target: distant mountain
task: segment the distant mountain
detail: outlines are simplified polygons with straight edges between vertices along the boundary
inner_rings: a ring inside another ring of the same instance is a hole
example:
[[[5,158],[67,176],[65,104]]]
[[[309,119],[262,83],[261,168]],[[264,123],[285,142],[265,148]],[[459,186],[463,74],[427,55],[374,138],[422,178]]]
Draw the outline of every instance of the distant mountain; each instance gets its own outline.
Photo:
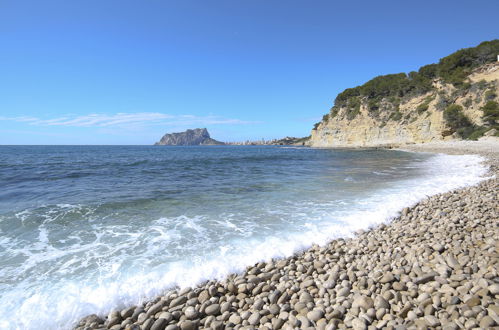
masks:
[[[166,134],[162,137],[160,141],[155,143],[155,145],[185,146],[206,145],[223,145],[226,143],[212,139],[206,128],[199,128],[195,129],[189,129],[184,132]]]

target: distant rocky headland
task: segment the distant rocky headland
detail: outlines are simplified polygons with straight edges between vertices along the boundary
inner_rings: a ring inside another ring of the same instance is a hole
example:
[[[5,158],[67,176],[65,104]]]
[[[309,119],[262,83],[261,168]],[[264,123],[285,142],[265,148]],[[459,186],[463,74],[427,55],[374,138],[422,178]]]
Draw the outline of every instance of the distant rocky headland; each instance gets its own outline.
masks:
[[[302,146],[307,144],[309,137],[300,138],[292,137],[287,137],[280,139],[265,140],[265,139],[250,141],[249,140],[241,142],[222,142],[211,138],[206,128],[198,128],[194,129],[189,129],[183,132],[165,134],[160,141],[156,142],[155,145],[184,146],[207,145],[297,145]]]
[[[183,132],[166,134],[154,145],[184,146],[207,145],[225,145],[225,143],[212,139],[206,128],[197,128],[195,129],[189,129]]]

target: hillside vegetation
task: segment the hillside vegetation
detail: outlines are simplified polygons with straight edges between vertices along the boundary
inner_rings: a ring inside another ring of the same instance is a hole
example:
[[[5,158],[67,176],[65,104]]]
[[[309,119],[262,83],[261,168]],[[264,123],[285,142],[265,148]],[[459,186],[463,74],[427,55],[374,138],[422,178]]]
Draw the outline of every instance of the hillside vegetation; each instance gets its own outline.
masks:
[[[379,76],[372,79],[360,86],[346,89],[337,96],[329,113],[324,116],[321,122],[315,124],[314,130],[337,116],[350,121],[355,119],[363,110],[381,126],[385,125],[389,122],[409,123],[424,115],[432,105],[437,111],[441,111],[448,129],[442,136],[451,135],[466,139],[476,139],[492,128],[498,129],[499,105],[497,101],[497,81],[473,81],[469,79],[470,75],[478,69],[495,62],[499,53],[499,40],[485,41],[475,47],[463,49],[441,59],[438,63],[426,65],[416,71]],[[472,120],[465,114],[464,108],[478,105],[483,114],[483,118]],[[419,97],[425,97],[410,111],[401,112],[401,105]],[[455,101],[465,96],[471,96],[458,106]]]

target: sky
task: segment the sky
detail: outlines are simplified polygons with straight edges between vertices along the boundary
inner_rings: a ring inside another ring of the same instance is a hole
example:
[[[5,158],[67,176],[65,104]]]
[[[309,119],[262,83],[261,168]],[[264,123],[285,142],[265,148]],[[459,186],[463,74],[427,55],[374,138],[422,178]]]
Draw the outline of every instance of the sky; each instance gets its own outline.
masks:
[[[50,1],[0,0],[0,144],[152,144],[164,134],[205,126],[213,138],[224,141],[239,141],[309,135],[314,123],[329,111],[337,94],[346,88],[357,86],[378,75],[416,70],[423,65],[435,62],[458,49],[475,46],[481,42],[499,38],[499,0],[454,1],[370,1],[220,0],[176,1],[163,0],[135,1],[122,0]]]

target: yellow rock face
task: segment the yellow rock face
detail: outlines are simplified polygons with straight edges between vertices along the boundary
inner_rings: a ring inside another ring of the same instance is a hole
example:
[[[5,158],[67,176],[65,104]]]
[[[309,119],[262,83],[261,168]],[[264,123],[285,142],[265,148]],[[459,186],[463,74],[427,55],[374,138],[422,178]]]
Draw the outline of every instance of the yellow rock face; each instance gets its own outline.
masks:
[[[398,145],[457,139],[456,135],[451,135],[443,117],[443,107],[439,105],[443,98],[450,99],[452,103],[461,105],[466,116],[475,124],[481,125],[483,113],[480,109],[486,102],[485,97],[485,92],[490,89],[471,88],[464,94],[455,93],[456,89],[451,85],[435,81],[434,86],[436,90],[425,95],[410,99],[400,105],[400,111],[402,118],[396,121],[384,119],[372,117],[365,106],[361,106],[360,113],[352,120],[347,119],[344,107],[335,117],[320,123],[316,130],[312,130],[311,134],[310,145],[314,147],[368,147]],[[472,84],[483,80],[493,85],[497,95],[499,95],[499,63],[492,63],[475,70],[468,78]],[[419,105],[425,102],[428,97],[433,97],[432,101],[428,105],[428,109],[420,113],[416,110]]]

